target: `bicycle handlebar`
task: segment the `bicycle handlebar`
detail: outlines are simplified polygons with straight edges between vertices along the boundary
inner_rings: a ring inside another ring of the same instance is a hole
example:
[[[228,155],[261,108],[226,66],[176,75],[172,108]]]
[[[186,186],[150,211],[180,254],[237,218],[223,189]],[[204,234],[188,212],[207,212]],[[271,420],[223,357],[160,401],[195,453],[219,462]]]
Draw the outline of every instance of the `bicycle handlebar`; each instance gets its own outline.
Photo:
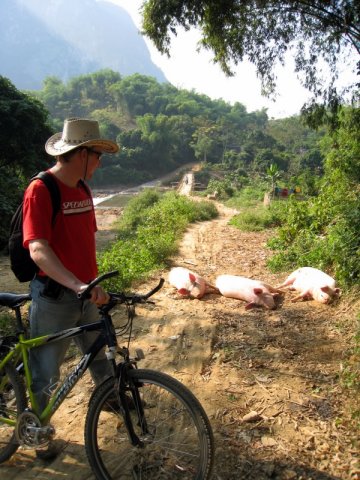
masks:
[[[123,303],[128,302],[132,304],[140,303],[144,303],[150,297],[154,294],[161,289],[164,283],[164,279],[161,278],[157,286],[145,294],[135,294],[127,295],[123,293],[109,293],[110,299],[119,303]],[[101,275],[93,280],[87,287],[84,291],[78,294],[78,299],[85,299],[90,297],[90,291],[97,285],[104,280],[115,276],[119,274],[119,270],[115,270]]]
[[[165,280],[161,277],[158,285],[151,290],[145,294],[131,294],[127,295],[123,293],[109,293],[111,300],[115,301],[118,303],[127,303],[133,305],[137,303],[144,303],[153,295],[162,288]]]

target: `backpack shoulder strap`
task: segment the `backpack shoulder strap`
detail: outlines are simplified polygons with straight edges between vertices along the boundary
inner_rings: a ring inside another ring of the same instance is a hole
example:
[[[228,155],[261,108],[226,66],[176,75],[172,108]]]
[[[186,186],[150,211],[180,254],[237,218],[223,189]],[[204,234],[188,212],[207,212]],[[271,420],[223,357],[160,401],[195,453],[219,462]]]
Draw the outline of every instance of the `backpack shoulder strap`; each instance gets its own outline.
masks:
[[[89,187],[85,182],[84,180],[80,179],[79,182],[80,186],[85,190],[89,197],[92,197],[91,192]]]
[[[49,191],[51,196],[53,213],[52,214],[52,223],[54,224],[57,213],[60,211],[61,197],[59,187],[56,181],[52,175],[44,171],[43,171],[32,177],[31,181],[36,180],[34,179],[39,179],[45,184]]]

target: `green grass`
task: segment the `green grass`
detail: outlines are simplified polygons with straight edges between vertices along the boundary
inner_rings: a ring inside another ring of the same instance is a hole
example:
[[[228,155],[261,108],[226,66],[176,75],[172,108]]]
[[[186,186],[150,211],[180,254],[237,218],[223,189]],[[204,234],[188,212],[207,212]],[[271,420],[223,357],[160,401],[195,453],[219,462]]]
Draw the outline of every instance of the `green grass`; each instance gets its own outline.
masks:
[[[107,283],[106,288],[121,290],[130,287],[133,282],[146,278],[150,273],[164,267],[171,256],[177,252],[179,242],[189,223],[207,220],[214,218],[218,215],[216,208],[211,202],[195,202],[186,197],[180,196],[174,192],[169,192],[162,194],[155,190],[145,190],[144,192],[131,199],[117,225],[118,234],[118,240],[103,252],[99,254],[99,266],[100,272],[107,272],[113,270],[119,270],[119,275]]]
[[[262,208],[252,209],[246,210],[239,214],[234,216],[229,223],[239,229],[243,231],[261,231],[270,228],[274,228],[280,225],[280,221],[276,214],[268,209]]]
[[[250,185],[252,186],[247,186],[236,192],[226,203],[227,206],[238,209],[239,211],[246,210],[250,208],[257,208],[262,202],[264,195],[265,190],[264,186]]]
[[[264,207],[263,202],[265,188],[263,184],[258,185],[254,184],[245,187],[235,193],[235,195],[226,201],[226,206],[235,208],[240,212],[233,217],[229,223],[242,231],[260,231],[281,226],[282,218],[285,208],[285,204],[282,202],[271,202],[270,207]]]

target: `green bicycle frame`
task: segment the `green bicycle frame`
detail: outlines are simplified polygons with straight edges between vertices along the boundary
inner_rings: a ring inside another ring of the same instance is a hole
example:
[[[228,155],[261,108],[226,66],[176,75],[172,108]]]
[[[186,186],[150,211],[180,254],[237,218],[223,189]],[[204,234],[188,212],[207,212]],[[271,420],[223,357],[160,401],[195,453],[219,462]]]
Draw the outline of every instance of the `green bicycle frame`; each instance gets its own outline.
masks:
[[[31,388],[32,382],[32,377],[29,365],[29,358],[28,353],[31,349],[60,340],[64,338],[72,338],[82,334],[83,332],[103,330],[103,322],[99,321],[89,324],[72,328],[56,333],[30,339],[26,339],[24,334],[19,334],[19,341],[0,362],[0,391],[5,387],[6,381],[6,376],[1,376],[1,372],[10,360],[15,365],[22,361],[23,363],[26,389],[29,394],[30,404],[34,412],[39,418],[42,424],[46,423],[65,398],[69,392],[77,382],[101,349],[107,344],[105,337],[101,335],[95,340],[89,349],[82,357],[77,365],[57,388],[46,407],[41,413],[39,407]],[[0,423],[5,423],[15,426],[17,420],[11,420],[0,415]],[[113,368],[115,373],[115,363],[113,360]]]
[[[32,379],[31,373],[29,367],[28,351],[32,348],[40,346],[46,343],[50,336],[48,335],[31,339],[25,339],[24,334],[19,334],[19,341],[0,362],[0,372],[3,370],[7,363],[12,362],[17,365],[19,361],[22,361],[24,370],[26,388],[29,393],[30,403],[34,411],[38,413],[38,406],[34,395],[31,389]],[[0,422],[7,423],[11,425],[17,423],[14,421],[0,416]],[[1,375],[0,386],[0,391],[3,389],[6,382],[6,377]]]

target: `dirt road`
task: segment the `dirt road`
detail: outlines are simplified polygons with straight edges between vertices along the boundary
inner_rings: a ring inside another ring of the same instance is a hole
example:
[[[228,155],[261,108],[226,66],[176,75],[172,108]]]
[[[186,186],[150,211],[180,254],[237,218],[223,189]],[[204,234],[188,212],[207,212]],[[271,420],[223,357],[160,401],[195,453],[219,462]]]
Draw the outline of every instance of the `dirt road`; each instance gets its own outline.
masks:
[[[276,311],[265,311],[261,309],[245,310],[243,302],[211,294],[199,301],[179,297],[167,282],[155,298],[156,305],[139,308],[134,335],[133,348],[141,346],[147,356],[140,365],[167,371],[190,387],[202,402],[211,420],[216,438],[217,450],[214,480],[265,479],[360,480],[359,452],[353,435],[349,434],[340,419],[347,411],[346,397],[337,385],[338,372],[348,340],[347,326],[354,320],[360,304],[324,306],[312,302],[290,303],[291,294],[286,295]],[[183,238],[179,254],[173,258],[173,266],[187,266],[213,282],[217,274],[230,273],[262,279],[276,285],[286,276],[270,274],[264,265],[269,253],[265,245],[270,233],[243,233],[227,224],[234,212],[219,205],[220,215],[218,219],[191,226]],[[31,450],[21,450],[6,464],[0,466],[0,477],[8,480],[62,478],[78,480],[92,478],[84,452],[83,431],[86,408],[92,385],[88,376],[75,387],[70,397],[61,407],[53,422],[59,438],[64,440],[64,452],[49,465],[37,459]],[[98,222],[104,235],[109,235],[108,226],[109,219],[104,211],[98,211]],[[161,273],[166,279],[168,271],[164,271],[139,287],[143,292],[156,283]],[[121,311],[114,321],[120,323],[124,315]],[[68,364],[76,363],[73,357]]]

